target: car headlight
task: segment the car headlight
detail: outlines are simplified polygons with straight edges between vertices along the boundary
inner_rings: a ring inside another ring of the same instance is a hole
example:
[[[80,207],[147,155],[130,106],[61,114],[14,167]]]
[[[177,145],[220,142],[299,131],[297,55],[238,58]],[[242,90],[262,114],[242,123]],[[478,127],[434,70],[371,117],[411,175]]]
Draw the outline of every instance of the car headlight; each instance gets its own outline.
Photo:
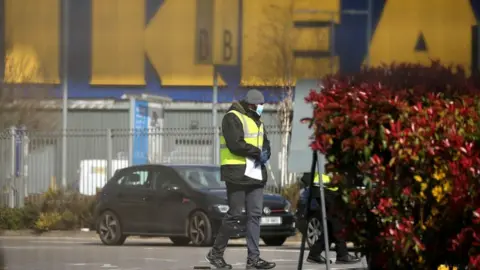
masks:
[[[287,200],[286,199],[285,204],[284,211],[287,212],[291,212],[291,203]]]
[[[214,208],[218,211],[222,213],[227,213],[229,209],[229,206],[228,205],[224,205],[220,204],[221,205],[214,205]]]

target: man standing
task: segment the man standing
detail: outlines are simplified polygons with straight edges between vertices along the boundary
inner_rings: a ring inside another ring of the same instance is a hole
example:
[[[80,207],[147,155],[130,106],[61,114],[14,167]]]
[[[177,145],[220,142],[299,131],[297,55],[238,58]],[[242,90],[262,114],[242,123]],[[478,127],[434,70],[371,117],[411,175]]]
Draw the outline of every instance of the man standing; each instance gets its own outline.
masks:
[[[342,230],[344,229],[344,225],[341,219],[343,202],[337,187],[332,186],[330,183],[330,177],[327,175],[322,175],[322,179],[324,184],[325,205],[327,214],[327,218],[329,238],[330,243],[334,242],[337,254],[336,264],[354,264],[360,262],[360,259],[349,254],[347,248],[346,241],[342,235]],[[325,258],[321,254],[325,249],[324,236],[317,238],[317,240],[311,248],[308,256],[307,261],[311,263],[326,264]],[[320,178],[317,172],[314,178],[314,187],[312,191],[312,197],[316,199],[320,206],[320,192],[319,188],[320,184]],[[302,182],[308,184],[310,181],[310,173],[305,173],[302,178]]]
[[[238,228],[244,207],[247,215],[246,236],[248,253],[246,269],[271,269],[275,267],[276,263],[268,262],[260,258],[259,246],[260,234],[260,222],[263,206],[263,188],[268,179],[265,164],[270,159],[270,144],[266,135],[261,118],[264,101],[264,96],[259,90],[253,89],[248,91],[245,99],[239,102],[233,102],[227,113],[222,120],[222,134],[220,142],[221,177],[226,183],[229,209],[224,218],[213,247],[205,258],[213,267],[224,269],[232,269],[232,266],[226,263],[223,256],[230,237],[230,232]]]

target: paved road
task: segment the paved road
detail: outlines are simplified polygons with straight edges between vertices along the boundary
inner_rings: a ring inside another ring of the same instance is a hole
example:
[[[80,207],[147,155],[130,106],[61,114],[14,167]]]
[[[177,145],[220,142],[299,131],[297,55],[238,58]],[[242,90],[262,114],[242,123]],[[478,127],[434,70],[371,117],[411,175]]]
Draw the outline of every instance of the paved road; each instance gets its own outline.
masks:
[[[0,237],[7,263],[7,270],[137,270],[182,270],[193,269],[194,265],[207,266],[204,257],[209,248],[187,247],[174,247],[168,239],[128,239],[124,246],[110,247],[101,245],[97,239],[91,238],[42,237],[28,236],[13,236],[7,237]],[[262,257],[276,262],[278,270],[290,270],[297,269],[297,265],[299,252],[298,243],[290,243],[277,248],[261,246]],[[234,265],[234,269],[245,269],[245,262],[246,250],[245,245],[236,241],[236,244],[230,245],[226,253],[226,260]],[[362,263],[348,268],[332,265],[332,269],[361,269],[365,267]],[[305,263],[303,269],[325,269],[325,266],[316,265]]]

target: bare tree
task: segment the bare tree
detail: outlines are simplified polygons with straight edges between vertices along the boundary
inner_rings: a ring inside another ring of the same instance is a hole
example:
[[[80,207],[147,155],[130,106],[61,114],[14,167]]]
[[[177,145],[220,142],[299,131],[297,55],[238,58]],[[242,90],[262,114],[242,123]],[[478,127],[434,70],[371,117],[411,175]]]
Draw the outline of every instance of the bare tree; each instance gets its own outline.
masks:
[[[55,129],[58,124],[59,114],[52,111],[47,111],[41,106],[47,98],[51,98],[51,94],[53,82],[46,81],[41,66],[41,62],[38,58],[36,52],[32,48],[15,45],[17,46],[7,46],[5,61],[5,72],[3,81],[0,80],[0,158],[3,162],[0,165],[0,171],[4,172],[3,178],[0,178],[0,205],[7,203],[11,206],[15,205],[15,196],[20,196],[23,190],[21,182],[17,179],[23,179],[21,175],[17,175],[16,171],[11,171],[12,166],[16,166],[14,156],[11,151],[17,151],[13,149],[10,142],[15,134],[9,131],[11,127],[17,128],[22,127],[28,130],[38,130],[43,131]],[[32,148],[29,143],[29,137],[26,133],[22,135],[24,147],[30,151]]]
[[[249,60],[255,63],[257,68],[257,73],[260,77],[256,78],[260,86],[280,88],[280,101],[277,105],[278,116],[281,127],[282,138],[281,161],[279,165],[281,172],[281,184],[286,185],[292,183],[293,175],[287,173],[287,168],[288,148],[292,126],[293,92],[297,78],[308,77],[320,78],[321,72],[317,67],[313,66],[299,65],[297,60],[294,55],[294,49],[299,46],[300,38],[299,33],[294,27],[294,0],[288,1],[279,1],[279,4],[274,4],[267,7],[263,10],[265,21],[259,28],[259,33],[260,46],[264,49],[257,53]],[[314,37],[314,41],[319,44],[325,41],[325,37],[320,35],[318,37]]]
[[[274,6],[270,6],[264,13],[267,19],[266,25],[260,33],[261,37],[269,53],[264,56],[270,59],[263,58],[263,66],[265,70],[272,72],[266,78],[269,85],[274,85],[282,88],[280,100],[277,109],[281,128],[282,140],[281,155],[279,167],[281,168],[281,174],[280,179],[282,187],[292,181],[288,179],[287,167],[289,138],[291,130],[291,122],[290,117],[292,112],[293,90],[295,79],[295,60],[293,56],[293,48],[295,37],[295,33],[293,30],[293,1],[285,8]]]

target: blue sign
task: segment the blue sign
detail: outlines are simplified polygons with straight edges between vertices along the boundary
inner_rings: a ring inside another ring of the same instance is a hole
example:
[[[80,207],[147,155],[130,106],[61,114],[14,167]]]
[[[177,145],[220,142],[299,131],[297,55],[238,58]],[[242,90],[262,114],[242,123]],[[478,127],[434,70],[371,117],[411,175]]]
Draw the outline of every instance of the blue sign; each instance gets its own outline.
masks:
[[[15,157],[14,162],[15,172],[15,177],[19,177],[22,176],[22,164],[24,156],[24,139],[26,135],[25,130],[24,128],[15,128],[15,136],[14,134],[15,142]]]
[[[23,153],[22,144],[22,140],[23,134],[19,133],[22,132],[18,129],[16,130],[15,139],[15,177],[20,177],[21,175],[21,156]]]
[[[148,149],[149,145],[148,140],[149,136],[148,130],[149,126],[148,119],[148,114],[149,110],[147,101],[143,101],[135,100],[134,104],[134,108],[133,127],[134,127],[133,134],[133,152],[132,161],[133,165],[148,164]]]

